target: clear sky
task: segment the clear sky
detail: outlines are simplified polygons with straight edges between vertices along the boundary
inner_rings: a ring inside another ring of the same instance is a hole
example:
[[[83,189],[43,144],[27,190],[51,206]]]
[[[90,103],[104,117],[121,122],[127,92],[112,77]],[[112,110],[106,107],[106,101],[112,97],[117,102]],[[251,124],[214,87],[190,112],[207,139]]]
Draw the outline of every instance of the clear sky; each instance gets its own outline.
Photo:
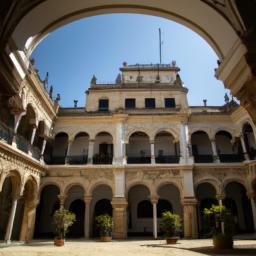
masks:
[[[78,100],[78,106],[85,106],[85,92],[89,85],[92,75],[95,74],[99,82],[110,82],[114,81],[124,60],[129,64],[142,64],[159,63],[159,45],[158,28],[162,29],[162,63],[169,64],[172,60],[176,60],[177,64],[181,69],[180,75],[185,85],[189,90],[188,95],[189,105],[203,105],[203,99],[208,99],[208,105],[223,105],[225,90],[223,84],[214,77],[214,69],[217,65],[217,56],[210,46],[198,35],[189,29],[181,25],[169,20],[152,16],[133,14],[106,14],[82,19],[64,26],[53,32],[41,42],[32,54],[32,58],[35,58],[36,62],[35,66],[39,69],[39,73],[42,79],[44,79],[46,72],[49,71],[49,84],[52,84],[54,88],[54,95],[61,93],[61,106],[66,107],[72,107],[74,98]]]

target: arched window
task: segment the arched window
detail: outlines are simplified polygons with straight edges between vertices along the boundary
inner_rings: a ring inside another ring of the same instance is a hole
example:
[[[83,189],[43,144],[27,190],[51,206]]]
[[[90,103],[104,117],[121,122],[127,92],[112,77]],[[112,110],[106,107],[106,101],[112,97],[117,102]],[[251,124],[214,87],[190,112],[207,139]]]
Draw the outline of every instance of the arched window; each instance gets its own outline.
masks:
[[[157,205],[157,217],[160,218],[162,217],[162,213],[166,211],[168,211],[173,212],[173,208],[170,202],[164,199],[159,199]]]
[[[140,202],[137,207],[137,218],[153,218],[153,208],[151,202],[148,200],[144,200]]]

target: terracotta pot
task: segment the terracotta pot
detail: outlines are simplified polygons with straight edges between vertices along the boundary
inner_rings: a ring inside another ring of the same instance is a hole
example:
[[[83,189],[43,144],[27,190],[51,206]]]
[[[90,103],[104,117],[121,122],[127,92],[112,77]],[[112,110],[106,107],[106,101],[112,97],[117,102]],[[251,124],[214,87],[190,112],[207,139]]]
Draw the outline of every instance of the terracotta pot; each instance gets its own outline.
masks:
[[[233,239],[225,238],[227,239],[223,238],[214,238],[213,240],[213,244],[215,249],[232,249],[233,247]]]
[[[112,241],[112,237],[110,236],[101,236],[100,239],[101,242],[111,242]]]
[[[178,239],[180,238],[178,237],[167,237],[166,239],[166,243],[169,244],[176,244]]]
[[[64,241],[66,240],[62,239],[55,238],[54,241],[54,245],[57,246],[64,246]]]

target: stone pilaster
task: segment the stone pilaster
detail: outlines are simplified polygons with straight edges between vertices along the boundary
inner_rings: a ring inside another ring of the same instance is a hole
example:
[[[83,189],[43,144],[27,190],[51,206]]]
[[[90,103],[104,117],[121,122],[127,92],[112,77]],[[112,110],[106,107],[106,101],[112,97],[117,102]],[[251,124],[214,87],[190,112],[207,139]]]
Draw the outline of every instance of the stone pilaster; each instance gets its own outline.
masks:
[[[113,215],[113,235],[112,233],[113,238],[119,239],[123,239],[127,237],[127,211],[126,209],[128,204],[126,200],[126,198],[122,197],[115,197],[112,199]]]
[[[184,237],[187,239],[193,239],[198,238],[198,232],[197,215],[197,211],[196,207],[197,205],[197,201],[195,198],[191,197],[192,198],[184,198],[182,204],[183,202],[183,208],[184,232]]]

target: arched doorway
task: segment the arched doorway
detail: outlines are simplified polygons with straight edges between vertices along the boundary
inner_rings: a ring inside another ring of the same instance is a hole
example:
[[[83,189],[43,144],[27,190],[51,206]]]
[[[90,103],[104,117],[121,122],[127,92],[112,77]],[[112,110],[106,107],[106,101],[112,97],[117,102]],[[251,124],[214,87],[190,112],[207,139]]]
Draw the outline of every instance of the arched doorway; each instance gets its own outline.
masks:
[[[225,187],[225,195],[226,197],[223,202],[224,205],[231,210],[232,215],[233,215],[236,227],[236,232],[239,233],[253,232],[254,229],[251,205],[250,201],[247,195],[245,187],[241,184],[237,182],[229,182]]]
[[[98,236],[98,232],[96,228],[95,221],[95,217],[96,217],[102,214],[107,214],[111,216],[112,216],[112,207],[111,203],[113,194],[112,193],[112,188],[107,185],[103,185],[103,184],[98,186],[93,190],[92,197],[92,201],[91,203],[92,209],[91,213],[92,212],[91,216],[92,220],[91,222],[92,226],[92,236],[94,237]]]
[[[156,134],[154,142],[155,148],[155,159],[156,163],[178,163],[179,161],[179,152],[178,148],[179,148],[172,134],[168,132],[163,131]]]
[[[199,200],[198,209],[198,216],[199,236],[201,237],[210,236],[211,231],[208,226],[205,225],[204,218],[204,210],[205,208],[209,209],[213,205],[218,205],[218,201],[216,198],[216,192],[215,188],[211,183],[205,182],[198,185],[196,191],[196,195],[198,202]]]
[[[150,192],[148,188],[144,185],[136,185],[132,187],[131,187],[128,192],[128,206],[127,210],[128,222],[128,236],[152,236],[153,228],[153,209],[152,204],[150,200]]]
[[[59,209],[60,205],[59,201],[58,196],[60,192],[59,188],[55,185],[47,185],[42,189],[40,198],[40,202],[37,208],[36,215],[35,230],[34,237],[37,238],[53,238],[54,235],[53,232],[54,231],[52,226],[53,220],[53,215],[55,211],[55,210]]]
[[[159,197],[157,204],[157,223],[158,231],[160,235],[162,234],[161,229],[161,224],[160,226],[161,221],[162,213],[166,210],[170,211],[175,214],[179,215],[182,220],[183,216],[183,208],[181,204],[181,199],[180,192],[178,188],[178,187],[173,184],[167,184],[169,183],[161,185],[158,189],[157,193]]]
[[[207,133],[203,131],[197,131],[193,133],[192,132],[191,139],[192,148],[192,152],[194,159],[195,163],[209,163],[213,162],[213,154],[211,144],[211,142]]]
[[[134,132],[129,138],[129,144],[128,144],[126,149],[127,155],[127,163],[130,164],[138,164],[151,163],[151,152],[149,136],[146,133],[138,131],[139,132]]]
[[[245,144],[247,153],[248,153],[250,159],[252,160],[256,158],[256,143],[254,133],[252,127],[249,123],[245,123],[243,126],[242,132],[244,137]]]
[[[101,132],[97,134],[95,138],[94,149],[93,164],[112,164],[113,156],[113,138],[111,134],[107,132]]]
[[[79,199],[77,199],[72,202],[69,207],[69,211],[73,212],[76,216],[76,220],[70,228],[68,233],[68,237],[77,238],[83,237],[84,235],[84,228],[85,210],[85,204],[83,200]]]
[[[84,201],[84,197],[85,193],[84,192],[84,188],[80,185],[73,185],[67,190],[66,195],[66,199],[64,205],[64,209],[68,209],[76,215],[76,220],[70,228],[68,233],[67,236],[73,238],[84,237],[85,235],[85,208],[86,206]]]

